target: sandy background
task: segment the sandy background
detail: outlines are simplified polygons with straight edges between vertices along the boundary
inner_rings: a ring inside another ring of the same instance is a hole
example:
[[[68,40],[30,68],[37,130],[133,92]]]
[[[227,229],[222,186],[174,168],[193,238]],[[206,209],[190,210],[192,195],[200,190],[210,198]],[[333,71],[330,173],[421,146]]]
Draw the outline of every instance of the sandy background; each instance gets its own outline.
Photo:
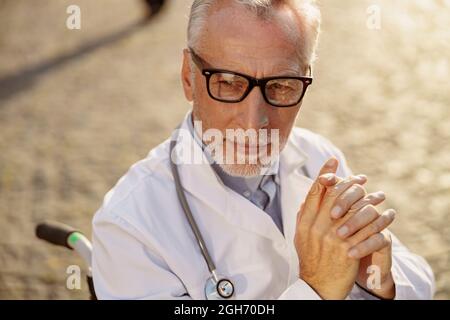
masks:
[[[65,288],[67,266],[81,263],[80,259],[66,250],[45,244],[34,237],[34,224],[44,219],[53,219],[70,224],[91,234],[90,222],[104,195],[134,162],[146,156],[149,150],[167,137],[188,109],[182,93],[179,77],[181,51],[185,42],[186,15],[190,1],[174,0],[148,25],[138,25],[144,10],[141,1],[105,0],[0,0],[0,298],[24,299],[84,299],[89,296],[84,282],[81,290],[71,291]],[[385,190],[388,197],[386,206],[397,208],[398,214],[393,230],[408,247],[424,256],[433,267],[437,280],[437,299],[450,298],[450,107],[449,72],[450,42],[450,0],[344,1],[322,0],[323,30],[314,84],[306,98],[298,124],[325,135],[344,151],[353,170],[369,176],[369,191]],[[82,30],[72,32],[65,27],[66,9],[69,4],[78,4],[82,11]],[[372,4],[379,4],[382,16],[380,31],[366,28],[366,8]]]

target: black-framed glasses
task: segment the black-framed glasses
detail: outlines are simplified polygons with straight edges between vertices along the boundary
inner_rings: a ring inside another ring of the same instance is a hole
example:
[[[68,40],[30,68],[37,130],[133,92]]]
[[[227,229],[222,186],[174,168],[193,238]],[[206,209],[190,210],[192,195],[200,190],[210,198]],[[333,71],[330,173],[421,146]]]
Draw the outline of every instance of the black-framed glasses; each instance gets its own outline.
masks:
[[[232,71],[220,69],[210,68],[211,65],[195,53],[193,49],[189,48],[193,61],[205,77],[209,96],[213,99],[221,102],[230,103],[237,103],[243,101],[248,95],[254,87],[259,87],[265,101],[269,104],[276,107],[290,107],[298,105],[303,98],[309,85],[313,82],[313,77],[297,76],[283,76],[262,78],[258,79],[244,74]]]

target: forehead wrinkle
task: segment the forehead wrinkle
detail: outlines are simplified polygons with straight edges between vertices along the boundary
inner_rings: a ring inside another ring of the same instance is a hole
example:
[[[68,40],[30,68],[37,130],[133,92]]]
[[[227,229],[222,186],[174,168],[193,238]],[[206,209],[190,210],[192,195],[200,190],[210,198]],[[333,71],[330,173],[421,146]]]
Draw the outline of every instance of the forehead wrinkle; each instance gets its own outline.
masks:
[[[296,63],[292,62],[291,64],[281,63],[275,64],[271,66],[267,73],[264,77],[279,76],[285,75],[286,76],[299,76],[301,72],[301,68]],[[252,76],[253,72],[249,67],[248,69],[248,64],[244,64],[238,60],[234,63],[226,62],[223,61],[215,63],[215,59],[207,59],[211,63],[211,67],[215,69],[220,69],[246,74]]]
[[[210,54],[207,46],[203,46],[202,50],[197,53],[203,57],[211,66],[210,67],[217,69],[222,69],[250,75],[256,70],[263,70],[265,74],[265,77],[283,75],[290,75],[295,76],[300,75],[301,68],[296,57],[295,52],[292,52],[292,59],[282,58],[274,54],[273,57],[261,57],[248,52],[271,49],[264,46],[260,47],[251,47],[250,50],[241,50],[243,45],[239,44],[232,45],[232,41],[222,41],[223,45],[221,45],[220,50],[212,50],[214,51],[218,51],[218,55]],[[267,60],[270,60],[271,64],[267,64]]]

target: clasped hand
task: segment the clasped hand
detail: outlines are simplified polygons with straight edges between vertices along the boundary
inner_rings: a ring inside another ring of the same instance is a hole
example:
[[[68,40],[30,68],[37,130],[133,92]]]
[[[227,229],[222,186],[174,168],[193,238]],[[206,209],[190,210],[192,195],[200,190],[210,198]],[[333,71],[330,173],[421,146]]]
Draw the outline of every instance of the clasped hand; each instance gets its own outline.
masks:
[[[298,213],[295,240],[295,244],[300,264],[299,268],[300,272],[299,277],[305,281],[324,299],[343,299],[347,297],[356,282],[362,287],[374,295],[386,299],[392,299],[395,295],[395,287],[391,272],[391,239],[386,229],[393,221],[395,217],[395,211],[390,209],[380,213],[376,206],[384,201],[385,197],[383,192],[367,194],[363,186],[367,181],[367,177],[363,175],[351,176],[343,180],[335,175],[339,162],[332,157],[321,169]],[[367,269],[370,265],[376,265],[381,274],[379,286],[372,287],[367,284],[368,275]]]

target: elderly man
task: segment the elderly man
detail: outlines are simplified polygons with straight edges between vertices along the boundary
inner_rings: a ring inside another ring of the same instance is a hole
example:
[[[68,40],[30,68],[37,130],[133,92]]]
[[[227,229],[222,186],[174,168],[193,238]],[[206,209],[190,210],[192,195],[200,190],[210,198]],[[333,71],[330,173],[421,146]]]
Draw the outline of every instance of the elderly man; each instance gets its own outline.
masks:
[[[394,219],[395,211],[391,209],[381,213],[376,206],[384,200],[383,192],[367,194],[363,186],[368,179],[363,175],[353,176],[341,152],[323,137],[301,128],[293,128],[306,90],[313,80],[311,72],[320,25],[320,13],[313,3],[303,0],[195,0],[192,5],[188,29],[188,47],[184,52],[181,78],[186,99],[194,104],[173,136],[150,152],[147,158],[135,164],[106,196],[93,221],[93,273],[95,289],[100,299],[221,299],[431,299],[434,288],[433,274],[426,262],[406,249],[387,229]]]

